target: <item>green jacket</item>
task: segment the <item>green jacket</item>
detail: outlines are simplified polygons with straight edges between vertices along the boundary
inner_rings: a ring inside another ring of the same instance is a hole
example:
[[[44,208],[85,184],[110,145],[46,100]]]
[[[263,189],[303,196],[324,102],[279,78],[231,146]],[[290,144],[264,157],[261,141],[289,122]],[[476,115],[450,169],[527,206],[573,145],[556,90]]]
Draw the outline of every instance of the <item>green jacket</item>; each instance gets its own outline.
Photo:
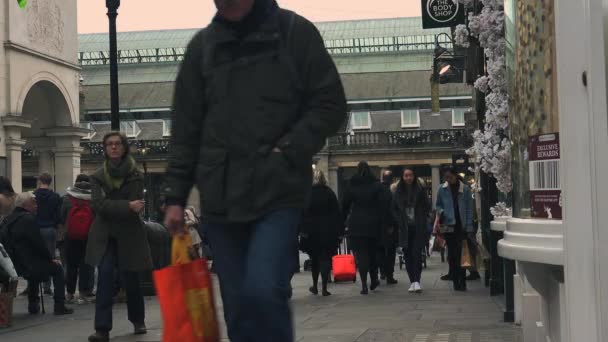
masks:
[[[219,223],[253,221],[276,209],[287,208],[303,208],[307,205],[312,183],[312,157],[325,146],[327,137],[335,133],[346,118],[347,107],[343,87],[337,70],[323,43],[322,37],[313,24],[305,19],[286,10],[278,9],[255,31],[240,38],[221,22],[215,21],[195,36],[188,46],[176,83],[172,122],[171,152],[163,191],[169,203],[184,205],[193,185],[197,185],[201,194],[201,210],[205,221]],[[280,147],[281,153],[272,152],[274,147]]]
[[[86,263],[92,266],[98,266],[106,251],[108,241],[111,237],[117,241],[118,251],[119,269],[125,271],[143,271],[152,269],[152,260],[145,227],[143,222],[139,215],[131,211],[128,202],[143,199],[144,184],[142,175],[138,170],[134,170],[124,181],[120,189],[114,190],[105,181],[103,167],[91,176],[92,196],[91,207],[95,213],[95,217],[91,227],[87,244]]]

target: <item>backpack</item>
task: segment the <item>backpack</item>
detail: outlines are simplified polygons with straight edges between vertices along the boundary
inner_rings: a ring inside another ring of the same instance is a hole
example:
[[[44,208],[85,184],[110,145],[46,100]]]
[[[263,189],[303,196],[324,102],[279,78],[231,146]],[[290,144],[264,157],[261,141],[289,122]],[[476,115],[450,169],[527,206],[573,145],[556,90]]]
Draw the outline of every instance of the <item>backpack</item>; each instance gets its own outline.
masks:
[[[89,203],[89,201],[84,200],[80,200],[70,196],[69,198],[72,204],[72,208],[70,210],[66,221],[67,225],[67,237],[71,240],[86,240],[88,236],[91,224],[92,224],[94,215]]]

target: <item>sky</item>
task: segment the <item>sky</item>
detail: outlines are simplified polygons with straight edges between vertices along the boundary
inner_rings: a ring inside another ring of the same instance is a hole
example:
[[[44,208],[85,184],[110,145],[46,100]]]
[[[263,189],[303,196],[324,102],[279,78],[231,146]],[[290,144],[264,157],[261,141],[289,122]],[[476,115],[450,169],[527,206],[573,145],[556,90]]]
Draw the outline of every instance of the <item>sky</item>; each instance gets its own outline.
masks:
[[[121,0],[117,25],[118,31],[134,31],[191,28],[200,28],[206,26],[215,13],[215,8],[212,0]],[[421,0],[278,0],[280,6],[294,11],[314,22],[327,21],[421,16]],[[104,0],[77,0],[78,6],[78,33],[99,33],[108,31],[108,22]]]

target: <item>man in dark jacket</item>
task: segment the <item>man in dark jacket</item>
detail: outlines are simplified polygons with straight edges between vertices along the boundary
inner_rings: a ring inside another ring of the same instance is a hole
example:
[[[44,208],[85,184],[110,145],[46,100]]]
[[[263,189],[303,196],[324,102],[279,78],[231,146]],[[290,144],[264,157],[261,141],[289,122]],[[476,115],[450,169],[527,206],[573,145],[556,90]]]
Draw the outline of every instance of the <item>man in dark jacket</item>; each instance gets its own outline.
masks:
[[[17,195],[15,202],[16,209],[6,219],[2,229],[3,240],[10,240],[13,261],[18,274],[28,280],[28,299],[29,303],[28,310],[31,314],[38,314],[40,310],[39,283],[52,278],[54,286],[54,314],[59,315],[73,314],[73,310],[65,307],[65,284],[64,271],[59,260],[52,257],[42,236],[34,215],[37,209],[36,200],[31,191]]]
[[[293,249],[296,244],[298,221],[311,191],[312,173],[312,158],[324,145],[327,137],[336,132],[345,119],[347,109],[344,92],[337,69],[325,48],[321,36],[313,24],[292,12],[280,9],[274,0],[214,0],[219,11],[210,25],[195,36],[188,46],[176,83],[172,122],[171,153],[164,190],[167,199],[166,226],[174,231],[183,229],[183,208],[195,180],[201,193],[202,216],[214,255],[214,263],[221,283],[228,334],[232,341],[293,341],[292,320],[288,303],[289,279],[293,265]]]
[[[393,222],[391,222],[383,233],[381,243],[378,249],[378,263],[380,267],[380,271],[383,279],[386,279],[388,285],[394,285],[399,282],[394,277],[394,268],[396,256],[396,252],[398,241],[398,230],[397,225]],[[393,179],[393,175],[391,170],[385,169],[382,174],[382,184],[385,190],[385,196],[387,196],[386,203],[391,203],[392,199],[391,187]],[[391,220],[392,216],[389,215]]]
[[[52,190],[50,188],[52,181],[52,176],[48,173],[42,173],[38,178],[38,188],[34,193],[38,207],[38,211],[36,215],[36,219],[41,233],[51,256],[55,256],[57,244],[57,231],[60,220],[60,211],[62,200],[60,196]],[[51,281],[45,283],[44,290],[45,294],[51,294]]]

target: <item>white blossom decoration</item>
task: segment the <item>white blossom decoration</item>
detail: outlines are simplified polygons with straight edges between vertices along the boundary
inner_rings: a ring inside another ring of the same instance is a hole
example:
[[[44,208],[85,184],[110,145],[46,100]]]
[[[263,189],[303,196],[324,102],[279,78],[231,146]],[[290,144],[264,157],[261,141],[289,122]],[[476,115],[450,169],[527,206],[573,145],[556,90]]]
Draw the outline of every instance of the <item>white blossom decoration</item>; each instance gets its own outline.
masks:
[[[497,187],[500,192],[507,194],[512,191],[511,166],[511,142],[507,139],[509,135],[508,100],[505,59],[505,44],[504,23],[505,19],[504,8],[504,0],[481,0],[484,6],[480,14],[476,15],[469,13],[469,19],[468,28],[462,24],[455,29],[455,43],[464,47],[469,47],[469,35],[477,38],[487,58],[487,74],[478,78],[475,82],[474,87],[486,95],[486,101],[485,126],[483,131],[479,130],[473,134],[474,145],[466,152],[474,158],[476,167],[494,176],[497,181]],[[470,6],[473,0],[459,0],[466,6]]]

